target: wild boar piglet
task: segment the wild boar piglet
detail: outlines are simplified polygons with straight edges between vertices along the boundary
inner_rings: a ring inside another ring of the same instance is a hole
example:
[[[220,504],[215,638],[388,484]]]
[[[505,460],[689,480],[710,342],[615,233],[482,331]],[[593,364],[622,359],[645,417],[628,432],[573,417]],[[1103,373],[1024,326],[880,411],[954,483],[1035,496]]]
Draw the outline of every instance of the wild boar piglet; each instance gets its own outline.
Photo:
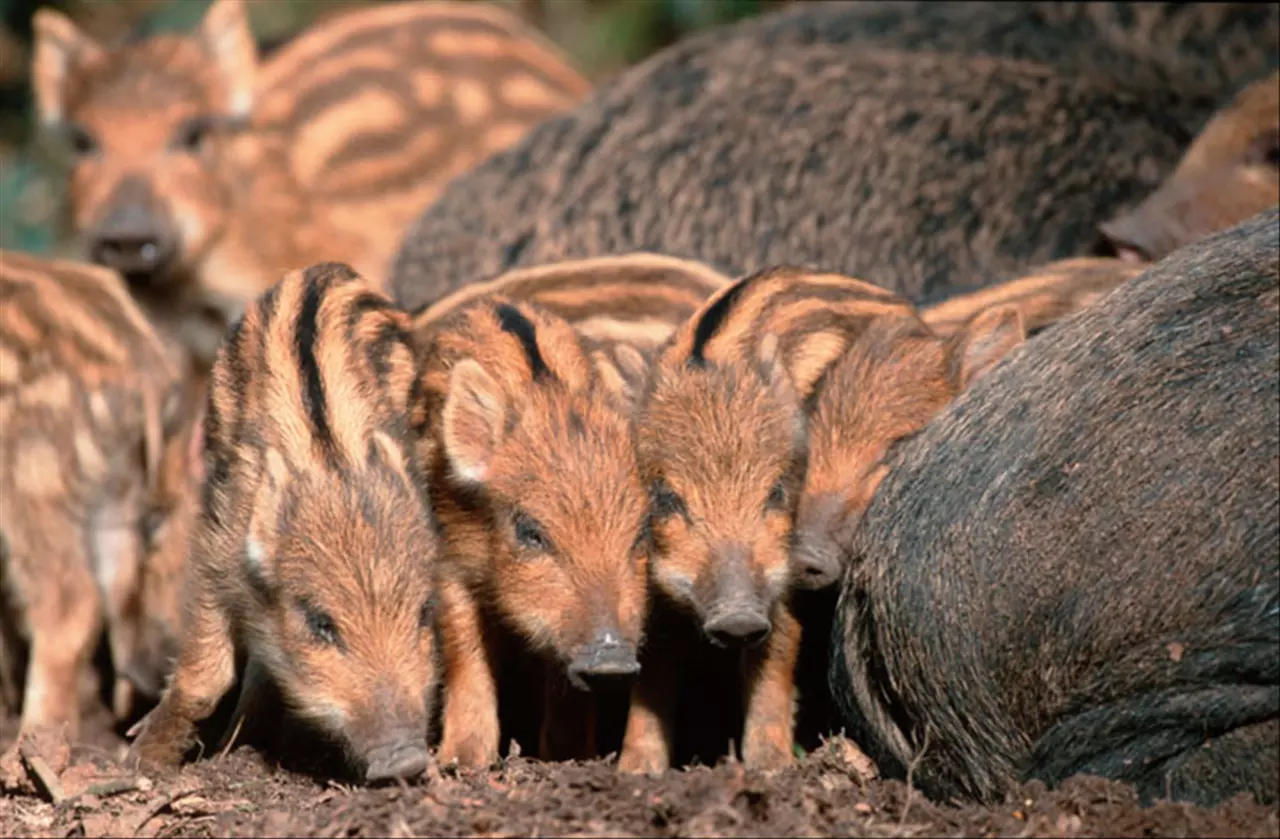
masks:
[[[223,331],[248,303],[288,271],[326,260],[341,260],[378,285],[407,222],[453,177],[496,150],[513,144],[533,125],[572,106],[590,87],[551,43],[513,14],[489,4],[440,2],[377,4],[328,16],[261,60],[242,0],[216,0],[190,33],[162,33],[111,46],[94,39],[57,10],[37,10],[32,71],[34,100],[39,119],[66,154],[70,215],[89,259],[121,270],[136,295],[208,369]]]
[[[78,679],[87,667],[105,620],[116,678],[116,712],[127,714],[132,682],[145,688],[160,681],[170,638],[148,618],[158,606],[143,590],[150,591],[144,543],[149,529],[165,525],[150,503],[175,429],[180,425],[179,381],[161,343],[115,273],[95,266],[2,250],[0,254],[0,510],[0,574],[4,591],[5,660],[23,644],[30,644],[22,708],[22,729],[65,724],[73,738],[78,728]],[[5,673],[5,680],[16,694],[17,674]]]
[[[135,728],[134,758],[169,765],[183,758],[197,722],[207,718],[235,682],[237,657],[246,659],[236,717],[254,716],[269,679],[295,714],[340,743],[367,780],[415,775],[426,766],[428,727],[436,684],[434,567],[439,550],[423,479],[404,443],[418,379],[408,333],[408,317],[346,266],[329,263],[290,274],[256,301],[229,331],[213,369],[204,422],[204,488],[190,546],[188,589],[178,663],[160,705]]]
[[[1167,180],[1133,211],[1109,220],[1099,227],[1106,241],[1103,249],[1131,261],[1157,261],[1181,247],[1246,220],[1280,201],[1280,70],[1247,85],[1204,126]]]
[[[440,320],[420,324],[419,347],[423,361],[423,400],[414,424],[446,548],[441,567],[441,632],[445,671],[441,761],[481,767],[497,759],[499,743],[498,684],[514,655],[546,662],[539,753],[543,756],[589,757],[594,751],[594,701],[588,692],[624,685],[636,675],[646,604],[649,498],[639,476],[630,434],[631,384],[642,378],[644,362],[638,350],[622,347],[617,355],[629,368],[604,375],[612,360],[588,353],[571,324],[534,304],[488,294],[452,310]]]

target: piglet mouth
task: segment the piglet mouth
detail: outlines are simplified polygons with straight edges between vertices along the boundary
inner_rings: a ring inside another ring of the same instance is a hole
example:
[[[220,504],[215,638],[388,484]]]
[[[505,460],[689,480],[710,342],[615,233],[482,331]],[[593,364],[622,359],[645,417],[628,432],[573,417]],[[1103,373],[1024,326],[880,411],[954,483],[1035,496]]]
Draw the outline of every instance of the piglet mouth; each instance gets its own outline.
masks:
[[[370,783],[408,779],[421,775],[427,769],[428,759],[427,745],[424,738],[408,733],[398,736],[389,738],[382,743],[367,751],[365,757],[365,782]]]
[[[1152,257],[1143,246],[1136,241],[1137,237],[1128,235],[1127,231],[1137,226],[1129,217],[1121,217],[1098,226],[1098,240],[1094,250],[1094,256],[1113,258],[1132,264],[1145,264],[1152,261]]]
[[[568,681],[578,690],[592,692],[603,692],[623,690],[628,688],[641,669],[637,656],[636,646],[623,640],[613,632],[603,634],[574,658],[567,669]]]
[[[715,646],[727,649],[740,649],[758,646],[767,639],[771,631],[771,622],[767,613],[760,609],[752,607],[728,607],[711,611],[704,622],[703,631]]]

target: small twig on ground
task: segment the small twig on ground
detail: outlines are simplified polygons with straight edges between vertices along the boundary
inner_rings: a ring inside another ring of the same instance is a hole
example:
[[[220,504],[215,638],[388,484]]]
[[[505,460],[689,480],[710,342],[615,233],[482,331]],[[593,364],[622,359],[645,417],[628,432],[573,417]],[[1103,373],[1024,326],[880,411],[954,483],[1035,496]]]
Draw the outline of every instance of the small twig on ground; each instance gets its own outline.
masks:
[[[40,791],[47,796],[55,806],[60,805],[66,798],[58,777],[49,766],[42,756],[35,754],[30,754],[23,748],[20,752],[20,756]]]
[[[130,835],[136,836],[141,829],[152,819],[171,806],[175,802],[193,794],[198,791],[200,787],[191,787],[176,791],[163,797],[144,812],[141,819],[133,825]]]
[[[245,715],[239,716],[233,729],[228,736],[224,745],[217,756],[217,760],[220,762],[227,756],[235,744],[245,721]]]
[[[914,788],[914,772],[928,749],[930,728],[926,725],[923,741],[919,750],[908,764],[906,776],[907,791],[903,809],[898,825],[899,831],[903,830],[911,807]]]
[[[81,792],[66,799],[59,805],[65,809],[72,807],[83,798],[90,796],[100,798],[108,798],[117,795],[138,790],[139,784],[136,777],[110,779],[91,785]]]

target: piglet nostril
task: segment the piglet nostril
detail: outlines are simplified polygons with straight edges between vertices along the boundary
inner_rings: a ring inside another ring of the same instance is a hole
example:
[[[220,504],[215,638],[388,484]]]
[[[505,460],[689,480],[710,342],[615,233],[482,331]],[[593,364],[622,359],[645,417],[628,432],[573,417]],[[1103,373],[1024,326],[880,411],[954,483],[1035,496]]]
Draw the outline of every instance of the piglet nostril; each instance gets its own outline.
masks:
[[[367,758],[365,777],[367,782],[372,782],[402,778],[407,779],[421,774],[426,769],[428,757],[425,743],[419,742],[399,741],[372,749]]]
[[[740,610],[720,614],[712,617],[704,623],[704,630],[710,639],[717,645],[732,648],[754,646],[766,640],[771,630],[771,624],[766,616],[757,612]]]
[[[151,277],[161,273],[167,268],[172,256],[172,248],[161,235],[145,232],[99,235],[91,245],[90,254],[93,261],[121,272],[132,280],[138,277]]]
[[[611,633],[605,633],[569,664],[568,673],[570,681],[579,689],[597,691],[626,688],[641,669],[634,645],[623,642]]]

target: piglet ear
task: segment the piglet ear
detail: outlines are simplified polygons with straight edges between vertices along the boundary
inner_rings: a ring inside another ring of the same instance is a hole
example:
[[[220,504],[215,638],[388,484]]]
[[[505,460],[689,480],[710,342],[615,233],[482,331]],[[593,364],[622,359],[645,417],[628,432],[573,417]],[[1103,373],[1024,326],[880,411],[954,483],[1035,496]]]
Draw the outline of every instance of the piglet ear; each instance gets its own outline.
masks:
[[[77,28],[67,16],[52,9],[42,8],[35,12],[32,21],[35,39],[31,71],[32,84],[37,114],[42,123],[51,124],[59,122],[66,117],[64,93],[67,78],[75,68],[98,60],[106,53],[100,45]]]
[[[784,400],[793,400],[797,399],[795,386],[786,366],[779,340],[774,333],[766,333],[758,346],[757,361],[759,372],[771,391]]]
[[[257,69],[257,47],[242,0],[216,0],[208,9],[200,25],[200,36],[222,79],[227,95],[226,105],[229,115],[235,117],[247,117],[253,108]]]
[[[265,451],[263,466],[245,538],[244,557],[246,568],[252,579],[264,581],[270,579],[278,536],[285,489],[289,478],[289,470],[281,455],[273,448]]]
[[[611,347],[609,352],[597,350],[593,355],[599,377],[609,393],[625,404],[633,404],[642,387],[648,371],[648,363],[643,353],[634,346],[627,344],[618,344]]]
[[[451,374],[448,394],[442,411],[443,445],[455,479],[464,484],[483,484],[490,475],[494,456],[504,434],[507,409],[507,401],[498,382],[476,361],[468,359],[458,363]]]
[[[977,315],[951,339],[950,357],[953,382],[959,391],[965,390],[992,368],[1007,354],[1026,340],[1026,331],[1021,312],[1016,304],[995,306]]]

